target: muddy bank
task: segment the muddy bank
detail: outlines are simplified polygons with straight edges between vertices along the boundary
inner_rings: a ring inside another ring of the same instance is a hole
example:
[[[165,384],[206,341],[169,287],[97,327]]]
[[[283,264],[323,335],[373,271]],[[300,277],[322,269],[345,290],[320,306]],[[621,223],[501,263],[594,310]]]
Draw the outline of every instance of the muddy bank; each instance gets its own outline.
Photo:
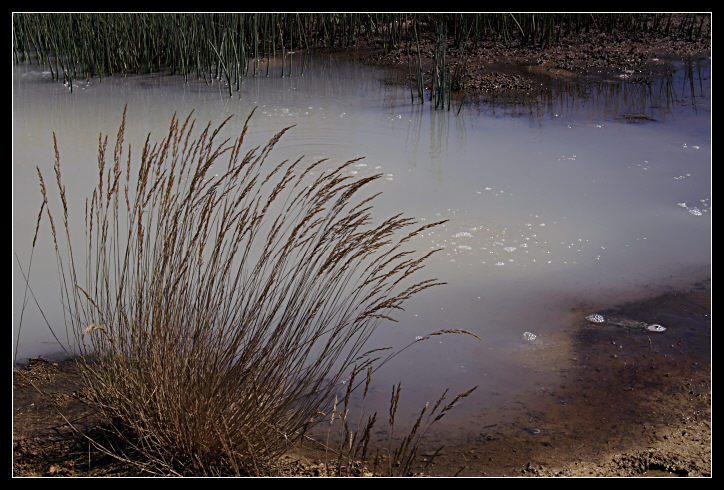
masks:
[[[673,31],[669,34],[618,31],[604,32],[592,29],[586,32],[564,35],[544,46],[527,44],[518,39],[483,39],[475,44],[467,43],[463,46],[457,46],[452,38],[448,39],[445,55],[453,95],[476,100],[504,96],[518,100],[534,99],[549,90],[549,84],[554,81],[610,80],[615,81],[624,80],[639,84],[646,84],[671,71],[671,63],[711,57],[711,36],[692,39]],[[425,88],[430,89],[437,41],[432,34],[426,34],[418,42],[402,40],[392,49],[384,49],[382,40],[360,42],[356,47],[356,58],[370,64],[398,68],[398,83],[415,85],[418,45]],[[709,17],[705,21],[704,32],[710,32]]]
[[[582,305],[572,309],[568,328],[554,339],[548,339],[545,347],[529,354],[532,364],[541,365],[546,378],[555,380],[491,410],[482,411],[475,421],[449,426],[446,437],[462,441],[455,447],[449,446],[433,466],[438,473],[480,476],[711,476],[711,346],[710,285],[706,280],[690,288],[619,306]],[[642,329],[587,322],[584,317],[592,312],[667,326],[664,333],[653,333]]]
[[[711,476],[711,335],[710,282],[706,280],[683,290],[620,306],[579,305],[571,309],[569,326],[555,338],[546,340],[546,348],[527,352],[535,363],[556,374],[556,382],[480,412],[472,424],[468,418],[455,419],[454,414],[430,434],[420,452],[419,465],[431,476]],[[84,406],[77,371],[72,361],[57,362],[35,359],[14,374],[13,424],[14,476],[126,476],[143,474],[137,467],[119,462],[95,449],[71,429],[68,422],[98,436],[97,422]],[[276,473],[285,476],[323,476],[325,456],[309,446],[283,458]],[[592,312],[666,326],[666,333],[587,322],[584,317]],[[360,463],[351,473],[360,476],[372,474]],[[427,462],[435,447],[446,446],[434,460]]]

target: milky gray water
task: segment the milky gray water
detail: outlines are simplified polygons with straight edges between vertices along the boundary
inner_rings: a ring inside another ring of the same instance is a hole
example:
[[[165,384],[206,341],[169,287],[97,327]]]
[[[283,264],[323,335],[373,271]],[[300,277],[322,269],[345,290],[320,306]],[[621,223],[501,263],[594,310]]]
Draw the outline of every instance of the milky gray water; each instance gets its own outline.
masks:
[[[161,138],[174,112],[184,116],[193,108],[198,122],[219,122],[233,113],[235,134],[252,108],[258,107],[249,132],[250,143],[263,143],[284,126],[297,125],[283,137],[273,155],[277,161],[304,154],[310,160],[328,156],[332,165],[365,155],[349,172],[359,176],[382,172],[375,214],[382,219],[401,211],[425,221],[450,220],[415,242],[420,250],[444,247],[427,265],[425,273],[449,284],[420,294],[396,317],[400,323],[381,326],[370,347],[407,344],[415,338],[443,328],[467,329],[482,338],[448,335],[415,344],[378,373],[377,381],[383,388],[400,380],[414,401],[433,398],[449,385],[453,391],[481,385],[475,396],[485,399],[486,392],[527,389],[534,382],[528,348],[546,349],[548,339],[560,337],[572,306],[601,304],[645,297],[708,276],[711,264],[711,116],[709,61],[679,67],[670,79],[647,86],[627,84],[624,73],[619,81],[560,91],[535,106],[464,104],[461,110],[435,111],[428,105],[411,104],[409,89],[388,82],[386,71],[326,58],[312,60],[302,75],[249,78],[231,98],[223,85],[166,76],[133,76],[77,81],[72,93],[39,67],[15,66],[13,88],[13,248],[26,268],[40,200],[35,166],[50,177],[54,158],[52,131],[57,135],[67,195],[82,217],[84,198],[96,179],[98,132],[115,135],[124,106],[128,105],[126,138],[139,152],[148,131]],[[42,229],[32,268],[31,286],[46,318],[64,340],[55,258],[47,229]],[[30,356],[59,356],[59,348],[33,299],[27,296],[17,350],[18,362]],[[13,346],[20,320],[26,285],[13,256]],[[626,117],[643,114],[655,120]]]

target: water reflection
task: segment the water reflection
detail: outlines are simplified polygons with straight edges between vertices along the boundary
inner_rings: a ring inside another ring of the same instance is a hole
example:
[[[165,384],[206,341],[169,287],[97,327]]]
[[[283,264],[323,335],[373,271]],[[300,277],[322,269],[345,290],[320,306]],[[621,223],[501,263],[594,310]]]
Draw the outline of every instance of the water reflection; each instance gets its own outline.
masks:
[[[493,115],[529,117],[533,120],[570,116],[585,117],[592,121],[627,120],[647,120],[665,121],[669,118],[686,116],[682,111],[686,105],[695,116],[700,110],[706,111],[711,88],[710,79],[710,62],[707,58],[673,65],[662,65],[657,74],[649,76],[625,73],[613,76],[570,80],[539,76],[536,83],[540,88],[533,96],[522,101],[500,96],[484,97],[481,101],[470,104],[479,111]],[[633,118],[629,116],[646,116],[641,118]]]

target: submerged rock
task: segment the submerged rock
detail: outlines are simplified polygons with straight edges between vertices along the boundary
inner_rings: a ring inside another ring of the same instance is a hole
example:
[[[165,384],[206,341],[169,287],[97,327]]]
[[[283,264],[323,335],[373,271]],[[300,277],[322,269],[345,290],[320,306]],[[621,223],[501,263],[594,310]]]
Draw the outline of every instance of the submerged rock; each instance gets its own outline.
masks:
[[[653,332],[662,332],[666,331],[666,328],[659,324],[651,324],[646,326],[646,330]]]
[[[640,328],[652,332],[660,333],[666,331],[666,327],[659,324],[650,324],[626,318],[610,317],[605,318],[603,315],[596,313],[594,314],[590,314],[585,317],[587,321],[598,324],[604,324],[614,326],[629,328]]]

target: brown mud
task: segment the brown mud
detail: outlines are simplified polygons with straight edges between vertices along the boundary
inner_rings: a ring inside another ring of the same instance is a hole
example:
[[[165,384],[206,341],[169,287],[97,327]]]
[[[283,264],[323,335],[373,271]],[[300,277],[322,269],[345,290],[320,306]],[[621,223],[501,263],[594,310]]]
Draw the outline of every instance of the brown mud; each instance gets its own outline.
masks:
[[[491,410],[482,411],[476,423],[450,415],[449,422],[430,433],[419,453],[420,473],[431,476],[711,476],[711,300],[710,281],[706,280],[683,290],[613,307],[582,305],[571,310],[570,325],[542,348],[527,354],[536,366],[544,366],[556,375],[556,382],[516,397]],[[99,452],[69,426],[81,427],[94,437],[98,435],[97,423],[84,405],[77,370],[72,361],[54,362],[38,358],[14,373],[13,422],[14,476],[143,476],[141,470]],[[324,476],[324,455],[309,448],[303,448],[281,460],[275,474],[286,476]],[[585,321],[585,316],[593,312],[666,325],[666,332],[654,333],[639,329],[596,324]],[[372,473],[360,463],[349,474],[364,476]],[[428,464],[432,451],[443,443],[447,446]]]
[[[499,40],[479,41],[475,47],[469,44],[462,48],[455,47],[449,40],[445,56],[452,80],[452,92],[454,96],[480,100],[502,96],[521,101],[534,99],[547,90],[549,83],[554,81],[611,80],[646,84],[671,70],[671,63],[711,57],[711,38],[706,36],[692,40],[677,34],[632,33],[619,31],[605,32],[591,30],[560,38],[545,46],[530,45],[514,40],[504,43]],[[415,85],[416,60],[418,43],[402,41],[392,49],[384,49],[379,41],[359,44],[356,50],[359,61],[398,69],[400,83]],[[436,41],[429,36],[419,41],[420,58],[426,90],[430,88]]]

